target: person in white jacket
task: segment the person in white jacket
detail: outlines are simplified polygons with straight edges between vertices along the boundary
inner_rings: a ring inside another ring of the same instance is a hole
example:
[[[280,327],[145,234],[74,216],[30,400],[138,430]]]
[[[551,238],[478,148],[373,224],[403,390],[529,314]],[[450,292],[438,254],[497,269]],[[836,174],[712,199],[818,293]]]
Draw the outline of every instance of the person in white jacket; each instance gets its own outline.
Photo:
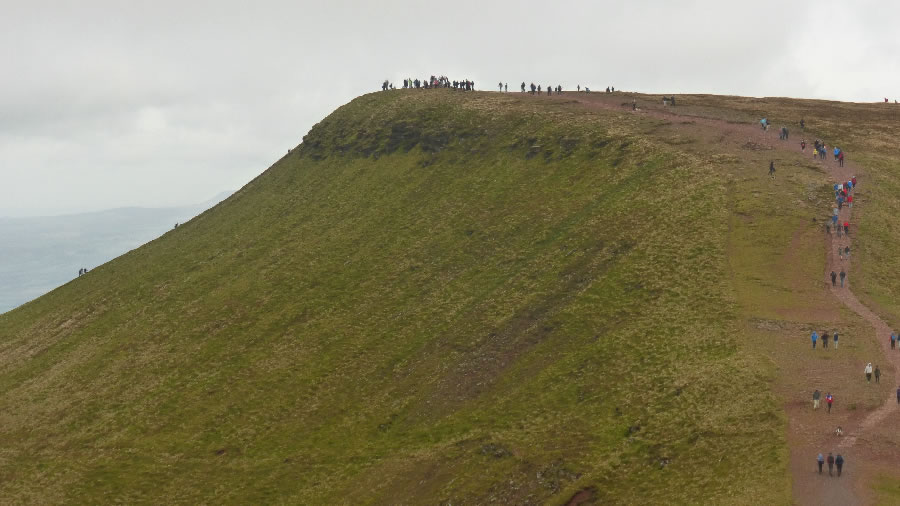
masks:
[[[871,363],[868,363],[865,368],[865,373],[867,381],[867,382],[871,382],[872,372],[873,374],[873,368]]]

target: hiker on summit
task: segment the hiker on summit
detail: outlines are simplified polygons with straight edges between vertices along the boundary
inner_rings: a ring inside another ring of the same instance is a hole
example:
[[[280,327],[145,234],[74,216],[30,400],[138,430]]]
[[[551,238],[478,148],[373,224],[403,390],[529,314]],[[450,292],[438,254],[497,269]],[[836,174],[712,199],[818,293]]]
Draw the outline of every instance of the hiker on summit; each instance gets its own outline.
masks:
[[[833,398],[832,394],[828,393],[825,398],[826,405],[827,411],[830,414],[832,407],[833,402]]]
[[[504,92],[507,92],[508,94],[508,83],[504,83]]]
[[[818,467],[818,473],[821,474],[823,469],[824,459],[823,454],[819,453],[816,459]]]
[[[818,389],[816,389],[813,394],[812,399],[813,397],[813,410],[818,410],[821,393]]]
[[[833,287],[836,286],[836,279],[837,275],[833,270],[830,275],[831,277],[832,285]]]
[[[501,81],[498,85],[500,93],[501,92],[503,91],[503,84]]]
[[[880,378],[881,374],[880,369],[876,364],[874,371],[875,382],[876,384],[880,383]]]
[[[872,364],[868,363],[865,368],[864,370],[867,382],[868,384],[869,382],[870,384],[873,371]]]
[[[547,95],[550,96],[552,95],[552,89],[549,85],[546,87]]]
[[[840,477],[842,472],[842,468],[844,463],[844,458],[840,455],[842,454],[838,454],[835,460],[835,464],[837,469],[837,476]]]
[[[581,87],[579,83],[577,86],[577,92],[580,92],[581,91]]]
[[[818,341],[818,333],[817,335],[816,331],[813,331],[811,335],[812,347],[814,349],[816,349],[817,339]]]
[[[540,95],[542,90],[541,87],[541,85],[538,85],[537,88],[537,94]]]
[[[526,89],[526,85],[524,81],[521,84],[521,92],[524,93],[525,93]]]
[[[844,282],[847,275],[845,271],[842,269],[839,275],[841,283],[841,287],[844,287]]]

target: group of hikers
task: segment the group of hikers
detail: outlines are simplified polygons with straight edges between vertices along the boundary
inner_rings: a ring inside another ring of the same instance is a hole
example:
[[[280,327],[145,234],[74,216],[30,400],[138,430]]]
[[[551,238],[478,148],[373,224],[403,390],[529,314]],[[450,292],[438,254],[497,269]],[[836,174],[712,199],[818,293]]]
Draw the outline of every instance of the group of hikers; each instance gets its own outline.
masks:
[[[549,97],[554,91],[558,94],[562,94],[563,90],[562,85],[557,85],[556,87],[552,87],[549,85],[543,88],[540,84],[536,85],[532,82],[530,85],[530,93],[533,95],[537,94],[538,95],[542,94],[544,90]],[[526,93],[526,85],[524,81],[520,85],[521,92]],[[580,84],[579,86],[579,92],[580,90]]]
[[[824,142],[817,139],[814,141],[813,152],[813,156],[823,160],[826,158],[828,149]],[[833,150],[834,161],[838,162],[842,168],[844,164],[844,153],[842,149],[835,146]],[[801,140],[801,151],[805,152],[806,140]]]
[[[821,453],[818,454],[817,459],[818,471],[821,475],[823,470],[823,465],[827,460],[829,476],[833,476],[833,471],[836,466],[837,472],[837,476],[840,477],[842,472],[842,468],[845,462],[843,457],[839,454],[835,457],[830,451],[826,459]]]
[[[80,270],[79,268],[78,275],[79,277],[87,273],[88,271],[88,269],[86,268],[81,268]]]
[[[403,89],[414,89],[447,88],[468,91],[474,91],[475,87],[475,83],[470,80],[455,80],[451,81],[447,76],[436,76],[432,75],[429,79],[416,79],[408,78],[403,80]],[[382,90],[386,91],[395,89],[393,83],[386,79],[382,85]]]
[[[822,340],[822,348],[827,349],[829,341],[833,338],[833,348],[837,350],[839,343],[839,335],[837,331],[833,331],[833,336],[829,336],[828,331],[824,332],[820,338],[819,334],[814,330],[811,335],[812,349],[816,349],[818,340]]]
[[[459,81],[451,80],[445,76],[436,77],[432,75],[429,79],[404,79],[402,89],[411,89],[448,88],[469,91],[474,91],[475,87],[475,83],[468,79]],[[530,88],[530,93],[539,95],[545,92],[548,96],[554,93],[562,94],[563,90],[562,85],[553,86],[549,85],[545,87],[531,83]],[[381,87],[382,91],[392,90],[396,89],[393,83],[389,80],[384,80]],[[500,92],[508,92],[508,83],[498,82],[498,88]],[[671,105],[675,105],[675,96],[669,98],[663,96],[664,104],[671,103]],[[580,84],[576,86],[578,92],[591,92],[590,88],[586,87],[582,88]],[[521,92],[524,93],[528,91],[525,81],[521,82]],[[606,93],[610,93],[615,92],[615,88],[611,86],[606,88]]]

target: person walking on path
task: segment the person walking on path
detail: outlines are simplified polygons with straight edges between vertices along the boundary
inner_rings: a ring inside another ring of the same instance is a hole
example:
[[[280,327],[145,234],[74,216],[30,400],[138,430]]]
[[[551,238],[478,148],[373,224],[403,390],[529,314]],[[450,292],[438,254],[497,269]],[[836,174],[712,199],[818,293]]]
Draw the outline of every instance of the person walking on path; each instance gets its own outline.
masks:
[[[837,275],[833,270],[830,275],[831,277],[832,285],[833,287],[836,286],[836,279]]]
[[[821,337],[823,348],[823,349],[827,349],[830,338],[830,336],[826,330]]]
[[[838,454],[835,460],[835,464],[837,469],[837,476],[840,477],[842,472],[842,468],[844,463],[844,458],[840,455],[842,454]]]
[[[774,179],[775,179],[775,170],[774,161],[770,161],[770,165],[768,174]]]
[[[816,459],[818,467],[818,474],[822,474],[823,469],[824,459],[823,454],[819,453]]]
[[[891,333],[890,338],[890,347],[892,350],[895,349],[896,341],[896,335],[893,333]]]
[[[849,246],[845,246],[844,251],[844,255],[849,261],[850,255],[850,248]]]
[[[827,462],[829,470],[829,476],[833,476],[833,469],[835,461],[833,454],[830,451],[827,458]]]
[[[879,368],[876,364],[874,371],[875,383],[878,384],[880,383],[880,379],[881,373]]]
[[[898,386],[897,393],[897,402],[899,406],[900,404],[900,386]]]
[[[843,151],[840,151],[838,156],[839,166],[842,167],[844,166],[844,155]]]
[[[844,270],[842,269],[840,273],[841,287],[844,287],[844,283],[846,276],[846,274]]]
[[[873,371],[872,364],[868,363],[864,370],[867,381],[868,384],[869,382],[870,384]]]
[[[833,402],[833,398],[832,394],[828,393],[825,398],[826,405],[827,411],[830,414],[832,407]]]
[[[838,347],[838,333],[836,330],[833,335],[834,346],[833,347],[836,351]]]
[[[812,399],[813,397],[813,409],[816,410],[818,409],[821,395],[819,390],[817,389],[816,389],[813,394]],[[898,388],[898,391],[900,391],[900,388]]]
[[[839,258],[842,262],[843,258],[843,250],[839,245],[838,250]]]
[[[844,234],[849,236],[849,222],[847,221],[845,221],[843,225],[844,230]]]
[[[819,335],[815,332],[817,331],[813,331],[811,335],[812,347],[814,349],[816,349],[816,346]]]

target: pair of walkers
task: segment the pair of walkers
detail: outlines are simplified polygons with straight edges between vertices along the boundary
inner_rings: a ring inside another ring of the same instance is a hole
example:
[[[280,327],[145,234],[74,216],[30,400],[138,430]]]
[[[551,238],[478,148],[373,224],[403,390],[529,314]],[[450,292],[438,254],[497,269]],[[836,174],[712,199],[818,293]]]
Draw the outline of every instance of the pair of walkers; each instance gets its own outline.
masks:
[[[821,336],[822,344],[822,348],[828,348],[828,341],[832,338],[827,331]],[[816,331],[813,331],[811,335],[812,348],[816,350],[817,342],[819,341],[820,337]],[[833,345],[834,349],[838,348],[839,339],[839,335],[836,330],[833,335]]]
[[[818,409],[821,397],[821,393],[817,388],[813,394],[813,409],[816,410]],[[827,393],[825,397],[826,408],[826,412],[830,414],[834,399],[831,393]]]
[[[873,370],[872,363],[868,363],[864,370],[867,382],[867,383],[871,383],[872,376],[874,376],[876,385],[880,382],[881,371],[876,364]]]
[[[845,462],[841,454],[838,454],[836,458],[830,451],[826,459],[820,452],[816,458],[819,474],[822,474],[823,469],[823,465],[826,461],[828,465],[829,476],[833,476],[833,471],[836,466],[837,470],[837,476],[840,477],[842,473],[842,469]]]
[[[839,276],[841,285],[839,286],[844,287],[844,282],[847,275],[845,271],[842,269]],[[838,277],[838,273],[837,275],[833,270],[830,274],[831,279],[833,288],[835,285],[836,287],[836,281]]]

